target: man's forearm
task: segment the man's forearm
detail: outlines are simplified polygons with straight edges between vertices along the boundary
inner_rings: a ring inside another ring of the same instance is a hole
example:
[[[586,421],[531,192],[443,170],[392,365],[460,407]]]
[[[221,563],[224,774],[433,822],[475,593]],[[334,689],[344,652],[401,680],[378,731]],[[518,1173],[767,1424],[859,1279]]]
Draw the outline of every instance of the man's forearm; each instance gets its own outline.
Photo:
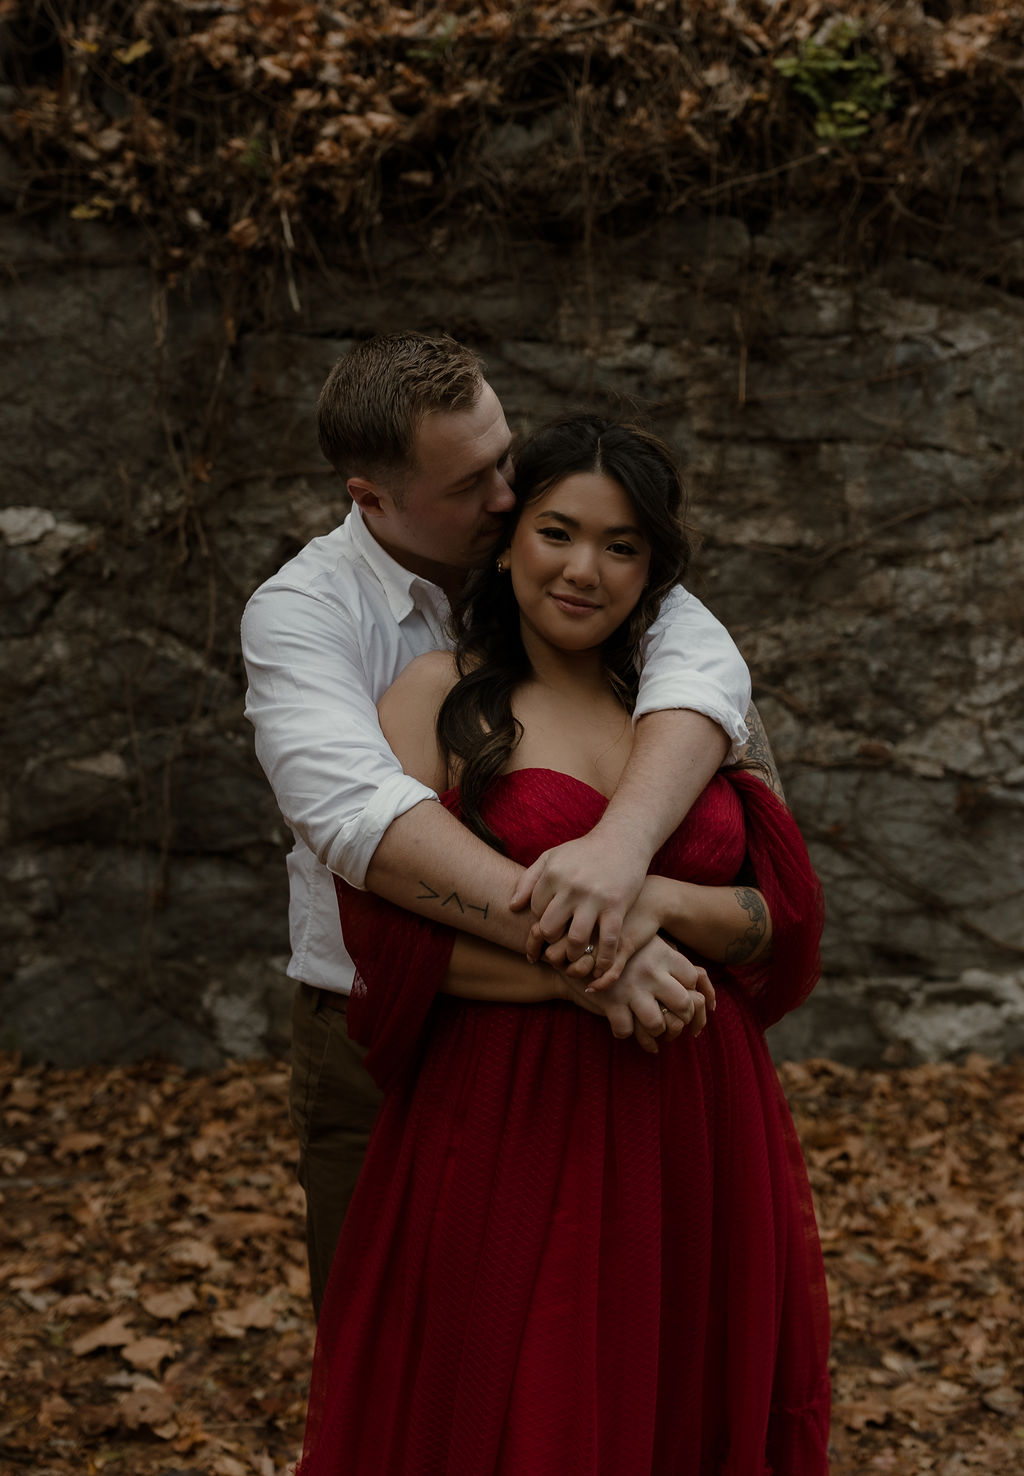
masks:
[[[637,722],[631,755],[599,826],[601,832],[622,841],[633,853],[646,854],[648,860],[680,824],[723,761],[728,750],[728,739],[720,727],[704,715],[683,708],[648,713]]]
[[[418,804],[391,823],[375,851],[366,874],[367,889],[407,910],[523,954],[532,921],[530,915],[511,911],[509,903],[523,867],[489,847],[439,804],[431,801]]]

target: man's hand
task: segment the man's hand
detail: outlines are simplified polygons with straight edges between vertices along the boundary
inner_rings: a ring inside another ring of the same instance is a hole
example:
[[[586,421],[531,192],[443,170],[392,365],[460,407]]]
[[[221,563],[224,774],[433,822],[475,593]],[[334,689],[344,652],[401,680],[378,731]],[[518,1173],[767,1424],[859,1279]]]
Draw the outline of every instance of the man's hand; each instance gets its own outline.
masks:
[[[614,983],[621,975],[628,960],[663,929],[671,930],[667,921],[671,910],[671,898],[666,896],[666,889],[670,892],[673,884],[662,877],[648,874],[644,880],[641,890],[624,920],[615,957],[609,969],[600,974],[595,966],[594,955],[585,954],[574,962],[570,961],[565,938],[557,940],[543,951],[543,961],[569,973],[571,977],[586,981],[592,988],[601,990]]]
[[[673,884],[660,876],[647,875],[635,901],[627,913],[621,929],[615,958],[607,970],[599,973],[595,963],[595,954],[584,954],[573,961],[570,955],[566,935],[543,948],[541,960],[571,978],[584,982],[594,989],[603,990],[618,980],[630,958],[667,927],[670,904],[665,894]]]
[[[705,1028],[708,1012],[715,1008],[714,990],[705,970],[694,965],[662,938],[654,937],[629,960],[619,980],[597,995],[580,981],[562,973],[564,996],[593,1013],[603,1015],[608,1021],[613,1034],[621,1040],[634,1035],[643,1049],[656,1054],[659,1039],[672,1040],[686,1031],[696,1036]]]
[[[623,921],[641,889],[650,857],[646,854],[630,854],[621,843],[604,838],[599,824],[588,835],[542,853],[520,878],[510,904],[514,911],[530,906],[536,920],[528,941],[527,958],[536,963],[546,945],[565,935],[569,962],[579,959],[594,940],[594,973],[605,975],[617,960]],[[619,976],[626,954],[613,977]]]

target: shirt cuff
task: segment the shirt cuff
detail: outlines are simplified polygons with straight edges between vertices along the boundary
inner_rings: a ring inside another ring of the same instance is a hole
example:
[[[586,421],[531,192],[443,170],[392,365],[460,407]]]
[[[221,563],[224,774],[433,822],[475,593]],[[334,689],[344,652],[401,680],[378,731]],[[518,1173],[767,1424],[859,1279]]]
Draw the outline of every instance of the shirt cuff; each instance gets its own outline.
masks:
[[[693,710],[709,718],[720,726],[730,741],[730,748],[724,762],[732,763],[738,760],[750,735],[744,719],[726,693],[714,683],[698,680],[690,673],[683,691],[678,680],[671,677],[645,679],[633,715],[634,724],[641,717],[651,712],[675,709]]]
[[[357,889],[365,890],[365,876],[374,853],[390,824],[401,815],[425,800],[438,801],[437,793],[405,773],[399,772],[384,781],[377,789],[372,800],[357,816],[343,827],[328,852],[327,867]]]

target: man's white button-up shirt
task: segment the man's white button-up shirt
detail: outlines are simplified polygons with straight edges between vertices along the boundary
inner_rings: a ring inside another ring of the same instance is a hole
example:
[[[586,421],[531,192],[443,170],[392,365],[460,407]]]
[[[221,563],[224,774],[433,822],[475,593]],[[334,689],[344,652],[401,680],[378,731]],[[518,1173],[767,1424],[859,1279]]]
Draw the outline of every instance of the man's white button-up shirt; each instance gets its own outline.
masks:
[[[384,739],[377,719],[376,702],[414,656],[450,645],[447,598],[440,588],[404,569],[375,542],[356,506],[339,528],[312,542],[254,593],[242,618],[242,644],[249,685],[245,711],[255,730],[257,755],[295,840],[289,856],[291,976],[311,985],[348,992],[354,968],[343,942],[332,872],[361,887],[374,851],[391,822],[421,801],[437,799],[436,793],[404,773]],[[695,709],[721,724],[736,753],[748,737],[744,721],[751,691],[746,666],[725,629],[695,597],[680,587],[669,596],[647,636],[636,716],[670,707]]]

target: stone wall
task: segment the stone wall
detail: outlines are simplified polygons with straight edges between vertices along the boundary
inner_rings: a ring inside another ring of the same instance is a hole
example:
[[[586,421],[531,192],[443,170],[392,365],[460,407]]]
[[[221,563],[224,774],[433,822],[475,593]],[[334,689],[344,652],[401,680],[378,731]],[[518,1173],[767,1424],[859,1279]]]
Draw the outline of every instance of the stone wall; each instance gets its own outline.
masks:
[[[733,221],[678,215],[629,238],[582,248],[499,242],[491,236],[441,228],[427,241],[382,234],[363,265],[333,266],[298,280],[299,314],[283,291],[247,314],[210,290],[168,292],[149,275],[138,241],[98,224],[11,228],[6,237],[0,307],[7,350],[0,362],[0,629],[4,711],[0,1045],[60,1063],[127,1060],[157,1050],[196,1066],[283,1046],[287,1035],[285,834],[244,723],[236,622],[249,591],[303,543],[343,516],[340,486],[315,449],[311,409],[328,367],[354,336],[398,326],[445,327],[481,350],[513,426],[521,429],[570,404],[643,402],[689,458],[696,517],[706,536],[696,587],[741,642],[790,796],[828,890],[826,977],[808,1006],[774,1032],[777,1053],[873,1063],[1024,1046],[1024,784],[1021,449],[1024,304],[985,269],[978,237],[957,269],[902,257],[859,274],[837,263],[831,220],[781,216],[758,234]]]

